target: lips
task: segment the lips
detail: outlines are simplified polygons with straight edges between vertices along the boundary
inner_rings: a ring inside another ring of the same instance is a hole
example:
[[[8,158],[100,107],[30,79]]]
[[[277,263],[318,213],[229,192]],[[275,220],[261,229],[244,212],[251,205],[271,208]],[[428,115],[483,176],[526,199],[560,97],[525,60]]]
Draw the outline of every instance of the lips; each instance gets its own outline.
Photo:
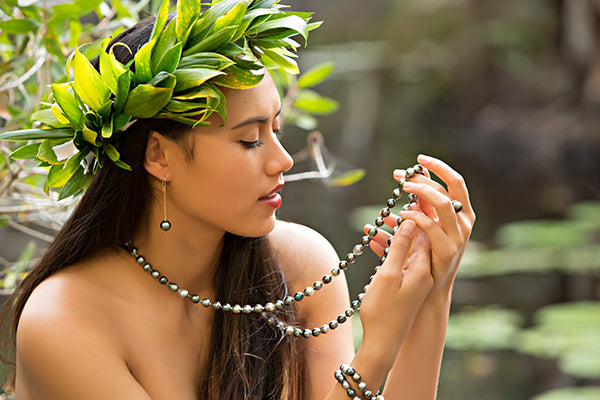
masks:
[[[283,184],[279,184],[270,192],[267,195],[260,198],[258,199],[261,200],[267,200],[273,198],[278,194],[276,193],[282,189],[284,185]]]

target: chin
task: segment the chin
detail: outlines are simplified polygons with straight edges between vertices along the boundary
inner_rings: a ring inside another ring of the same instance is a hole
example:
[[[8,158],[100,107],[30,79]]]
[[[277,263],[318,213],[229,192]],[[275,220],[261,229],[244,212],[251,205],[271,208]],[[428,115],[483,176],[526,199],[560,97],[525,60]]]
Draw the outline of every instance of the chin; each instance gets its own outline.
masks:
[[[250,237],[261,237],[266,236],[275,229],[276,219],[274,214],[272,217],[267,220],[255,224],[250,226],[244,227],[243,229],[235,230],[229,232],[239,236]]]

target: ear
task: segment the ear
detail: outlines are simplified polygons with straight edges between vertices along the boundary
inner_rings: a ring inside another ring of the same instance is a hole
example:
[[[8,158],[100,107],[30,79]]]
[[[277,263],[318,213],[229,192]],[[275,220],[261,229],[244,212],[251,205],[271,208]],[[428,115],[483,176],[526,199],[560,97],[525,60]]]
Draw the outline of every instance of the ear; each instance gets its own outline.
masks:
[[[169,140],[166,137],[155,131],[151,131],[149,135],[144,160],[144,166],[148,173],[149,173],[161,181],[164,179],[170,180],[170,174],[167,154],[167,150],[170,146]]]

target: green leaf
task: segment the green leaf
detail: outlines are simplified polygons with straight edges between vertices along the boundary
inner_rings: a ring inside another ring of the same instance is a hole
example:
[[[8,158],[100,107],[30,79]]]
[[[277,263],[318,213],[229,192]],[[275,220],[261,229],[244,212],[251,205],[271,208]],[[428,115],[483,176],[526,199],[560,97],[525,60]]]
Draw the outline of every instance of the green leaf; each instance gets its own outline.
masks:
[[[69,26],[70,38],[68,44],[69,47],[75,47],[78,43],[78,41],[81,35],[82,30],[82,26],[78,18],[74,18],[69,20]]]
[[[116,132],[122,129],[129,123],[131,119],[131,115],[125,114],[119,114],[114,117],[114,123],[113,121],[114,127],[114,131]]]
[[[112,93],[116,95],[118,90],[118,79],[127,69],[118,61],[114,55],[114,45],[107,53],[106,50],[111,38],[107,37],[102,41],[101,48],[102,49],[99,54],[99,67],[102,78]]]
[[[48,174],[48,178],[47,183],[48,187],[53,187],[57,188],[59,187],[63,187],[73,174],[72,170],[65,169],[63,164],[52,165]]]
[[[231,26],[223,29],[210,35],[191,47],[188,48],[183,51],[183,57],[196,53],[203,52],[211,52],[217,50],[229,42],[235,34],[236,28],[235,26]]]
[[[234,64],[234,61],[218,53],[210,52],[201,52],[185,57],[181,58],[178,69],[203,68],[209,68],[213,69],[222,70]]]
[[[112,136],[113,132],[113,118],[109,117],[106,122],[102,125],[102,131],[101,133],[103,138],[109,138]]]
[[[77,0],[73,3],[77,4],[80,8],[82,16],[83,15],[87,14],[94,11],[103,1],[104,0]]]
[[[177,3],[176,32],[177,38],[181,40],[189,31],[191,27],[192,23],[201,13],[201,0],[179,0]]]
[[[221,96],[216,92],[217,88],[213,89],[213,85],[205,84],[198,87],[172,97],[172,100],[190,100],[195,99],[212,97],[213,98],[218,98]]]
[[[155,38],[142,46],[137,52],[134,57],[135,75],[137,83],[147,83],[153,76],[151,64],[151,56],[153,47],[155,44],[157,39]]]
[[[330,186],[338,187],[349,186],[354,184],[362,179],[366,174],[365,170],[361,169],[355,169],[344,173],[336,177],[330,184]]]
[[[97,111],[109,100],[110,92],[109,88],[104,82],[101,76],[95,69],[87,58],[76,47],[71,63],[73,70],[74,77],[73,82],[73,86],[77,94],[92,110]]]
[[[205,82],[210,79],[224,74],[223,72],[212,69],[204,68],[194,68],[192,69],[179,69],[174,72],[175,77],[176,75],[177,83],[175,87],[175,92],[178,92],[199,86]]]
[[[308,35],[308,27],[305,21],[300,17],[295,15],[291,15],[281,18],[273,18],[259,25],[250,28],[247,32],[247,36],[255,36],[268,35],[268,31],[278,30],[284,28],[290,29],[299,34],[306,40]]]
[[[334,69],[334,62],[326,62],[316,66],[305,72],[299,77],[297,83],[300,88],[308,88],[316,86],[322,82],[330,76]]]
[[[164,71],[161,71],[152,78],[147,84],[157,87],[168,88],[174,88],[176,84],[176,78],[174,74],[168,73]]]
[[[164,56],[169,49],[173,47],[176,43],[175,33],[175,29],[176,19],[172,19],[158,37],[157,41],[153,49],[152,56],[151,58],[158,63]]]
[[[5,34],[25,34],[36,31],[40,28],[39,24],[35,21],[31,19],[11,19],[13,20],[0,21],[0,30]]]
[[[596,400],[600,398],[600,387],[596,386],[581,386],[579,387],[570,387],[555,389],[535,396],[530,400]]]
[[[120,160],[120,155],[114,146],[110,144],[106,144],[103,148],[106,153],[111,160],[118,166],[124,169],[131,171],[131,169],[127,164]]]
[[[158,15],[154,24],[152,32],[150,38],[150,42],[154,39],[161,33],[165,26],[168,20],[169,4],[169,0],[162,0],[159,11]]]
[[[305,89],[300,91],[299,91],[293,105],[296,108],[314,115],[328,115],[336,111],[339,107],[338,102],[327,97],[322,96],[319,94],[310,90]]]
[[[74,136],[74,132],[72,128],[60,128],[58,129],[34,129],[14,131],[6,132],[0,135],[0,139],[5,140],[14,140],[12,141],[29,140],[56,139],[71,138]]]
[[[235,27],[235,32],[232,36],[231,40],[235,40],[233,39],[237,32],[237,29],[242,21],[246,12],[248,5],[248,0],[244,0],[238,2],[234,7],[215,21],[208,34],[218,32],[226,28],[231,27]]]
[[[135,118],[151,118],[167,104],[170,99],[174,89],[168,88],[159,88],[149,85],[142,84],[135,87],[131,92],[128,97],[125,105],[123,111]]]
[[[165,52],[162,58],[154,63],[152,69],[155,74],[162,71],[172,74],[178,66],[181,57],[182,47],[182,43],[178,43],[172,47]]]
[[[264,74],[256,74],[251,71],[246,70],[233,65],[225,70],[225,75],[221,76],[214,80],[214,83],[224,87],[241,89],[254,87],[262,81]]]
[[[60,200],[76,195],[81,192],[84,188],[84,183],[86,179],[86,175],[84,173],[84,169],[81,165],[79,167],[64,185],[62,189],[59,194],[58,200]]]
[[[68,126],[59,122],[59,121],[53,113],[51,109],[45,109],[36,112],[32,114],[31,119],[33,121],[37,121],[54,128],[63,128]]]
[[[117,80],[117,91],[115,95],[115,99],[113,107],[116,115],[120,114],[124,107],[127,101],[129,93],[131,81],[130,70],[126,70],[120,75]]]
[[[9,156],[14,159],[34,159],[38,152],[41,143],[31,144],[22,146],[13,151]]]
[[[65,161],[59,161],[53,147],[58,146],[70,141],[70,139],[58,139],[56,140],[44,140],[41,144],[38,150],[36,157],[41,160],[46,162],[52,166],[63,165]]]
[[[292,54],[280,48],[275,48],[273,49],[264,49],[264,56],[262,57],[267,57],[274,61],[277,65],[277,66],[282,68],[289,73],[294,75],[299,73],[299,69],[296,61],[292,58]],[[268,64],[267,67],[271,67]]]
[[[52,84],[51,87],[52,93],[55,100],[62,110],[64,115],[76,126],[79,127],[82,125],[83,115],[78,103],[74,96],[69,92],[68,88],[69,84]]]

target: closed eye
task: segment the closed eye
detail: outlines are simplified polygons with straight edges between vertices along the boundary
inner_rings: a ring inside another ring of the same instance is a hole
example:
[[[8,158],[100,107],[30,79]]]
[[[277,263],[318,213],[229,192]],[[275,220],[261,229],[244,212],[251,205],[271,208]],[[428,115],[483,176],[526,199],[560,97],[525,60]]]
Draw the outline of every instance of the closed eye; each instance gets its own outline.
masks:
[[[263,142],[259,140],[250,142],[246,141],[240,140],[240,143],[249,149],[253,149],[259,147],[263,145]]]

